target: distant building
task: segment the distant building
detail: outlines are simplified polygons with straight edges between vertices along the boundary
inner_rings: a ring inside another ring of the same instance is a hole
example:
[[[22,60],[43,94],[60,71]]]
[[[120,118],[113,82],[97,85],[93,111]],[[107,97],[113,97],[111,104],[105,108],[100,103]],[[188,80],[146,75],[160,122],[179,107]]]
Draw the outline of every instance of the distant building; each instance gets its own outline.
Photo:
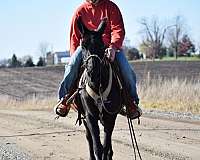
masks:
[[[67,51],[63,51],[65,52],[53,52],[55,53],[49,52],[47,54],[47,65],[55,65],[59,64],[68,63],[70,58],[70,53]]]

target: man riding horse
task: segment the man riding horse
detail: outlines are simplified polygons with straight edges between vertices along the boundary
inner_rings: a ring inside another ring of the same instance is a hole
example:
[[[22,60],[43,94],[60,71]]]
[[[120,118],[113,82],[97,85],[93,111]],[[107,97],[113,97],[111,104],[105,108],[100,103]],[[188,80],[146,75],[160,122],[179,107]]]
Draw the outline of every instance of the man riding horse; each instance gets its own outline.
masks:
[[[81,34],[78,28],[77,23],[78,17],[82,16],[81,17],[84,24],[88,29],[93,30],[97,29],[102,19],[105,18],[107,19],[107,24],[103,36],[102,34],[103,41],[107,47],[105,53],[110,62],[116,61],[121,72],[122,79],[124,80],[125,86],[129,93],[130,97],[130,104],[128,105],[129,117],[133,119],[140,117],[143,111],[138,107],[139,101],[136,85],[136,76],[133,70],[129,64],[123,52],[122,48],[122,44],[125,36],[125,32],[123,20],[120,10],[116,4],[109,0],[86,0],[82,5],[78,7],[73,17],[71,25],[70,38],[70,51],[71,57],[70,61],[68,65],[66,65],[65,70],[64,77],[60,85],[58,96],[59,100],[62,100],[61,105],[56,108],[56,112],[58,115],[63,117],[66,116],[69,110],[70,106],[65,103],[69,97],[69,96],[74,89],[75,83],[79,75],[80,67],[82,63],[83,59],[81,43],[81,38],[82,40]]]

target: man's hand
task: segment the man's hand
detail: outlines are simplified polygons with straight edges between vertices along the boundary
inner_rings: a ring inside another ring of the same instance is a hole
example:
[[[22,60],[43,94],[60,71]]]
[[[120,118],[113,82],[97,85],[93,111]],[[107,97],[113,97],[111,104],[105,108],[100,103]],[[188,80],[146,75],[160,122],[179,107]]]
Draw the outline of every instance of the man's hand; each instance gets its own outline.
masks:
[[[105,51],[105,53],[108,59],[112,62],[113,62],[115,58],[116,50],[113,48],[107,48]]]

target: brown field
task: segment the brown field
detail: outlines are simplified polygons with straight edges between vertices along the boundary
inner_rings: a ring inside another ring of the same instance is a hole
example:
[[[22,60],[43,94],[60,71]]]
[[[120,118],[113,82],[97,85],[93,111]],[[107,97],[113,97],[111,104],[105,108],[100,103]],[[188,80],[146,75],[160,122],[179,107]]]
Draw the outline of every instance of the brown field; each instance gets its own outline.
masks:
[[[175,107],[174,111],[184,111],[188,112],[199,113],[200,104],[199,100],[200,90],[200,61],[184,61],[168,61],[164,62],[156,61],[155,62],[149,61],[143,62],[131,62],[134,66],[138,81],[138,91],[143,106],[153,108],[160,108],[166,110],[173,110]],[[47,67],[23,68],[0,68],[0,93],[1,105],[5,106],[9,105],[10,106],[16,105],[19,106],[19,102],[21,107],[29,105],[29,106],[33,105],[34,107],[38,105],[43,108],[48,105],[52,106],[51,103],[55,103],[57,95],[57,91],[59,84],[62,79],[64,71],[64,66],[51,66]],[[177,91],[180,94],[177,97]],[[25,102],[22,100],[28,100]]]
[[[85,137],[85,130],[83,126],[74,125],[77,118],[77,113],[72,110],[66,118],[54,119],[53,106],[56,102],[56,95],[59,84],[63,76],[64,66],[51,66],[53,67],[35,68],[18,68],[14,69],[2,68],[0,70],[0,159],[20,159],[15,157],[26,154],[28,158],[20,158],[22,159],[45,160],[43,159],[56,160],[89,160],[87,143]],[[177,111],[193,113],[197,115],[177,112],[162,112],[153,110],[143,109],[144,113],[141,119],[141,125],[136,125],[138,121],[133,121],[136,135],[143,160],[199,160],[200,155],[199,151],[200,145],[200,79],[200,62],[134,62],[134,66],[138,79],[138,91],[141,101],[142,107],[167,111]],[[134,153],[131,145],[131,141],[126,117],[119,115],[116,122],[116,126],[114,131],[112,140],[114,153],[113,160],[127,160],[134,159]],[[100,126],[101,134],[104,129]]]
[[[149,75],[151,79],[165,78],[170,79],[174,78],[192,80],[200,80],[200,61],[154,61],[156,62],[151,61],[147,61],[145,62],[132,62],[134,65],[135,70],[139,81],[143,79],[147,79],[147,78]]]
[[[75,125],[77,114],[74,112],[70,112],[66,118],[61,118],[57,120],[54,120],[55,114],[51,111],[42,111],[4,110],[0,109],[0,159],[5,160],[23,159],[30,160],[89,160],[89,153],[87,143],[85,136],[85,130],[83,125],[81,126]],[[182,121],[178,120],[164,119],[160,117],[148,117],[144,115],[141,118],[141,125],[137,125],[137,121],[133,122],[138,143],[141,155],[143,160],[199,160],[200,155],[199,151],[200,145],[200,122]],[[134,160],[134,155],[133,149],[131,146],[131,141],[126,117],[119,116],[117,118],[116,125],[113,133],[112,140],[114,155],[113,160]],[[28,155],[26,158],[18,158],[21,152]],[[100,129],[103,137],[103,129],[100,124]],[[13,149],[10,151],[8,147],[13,147]],[[18,151],[16,152],[14,147],[17,147]],[[1,148],[2,144],[7,147]],[[138,156],[136,160],[140,160]]]

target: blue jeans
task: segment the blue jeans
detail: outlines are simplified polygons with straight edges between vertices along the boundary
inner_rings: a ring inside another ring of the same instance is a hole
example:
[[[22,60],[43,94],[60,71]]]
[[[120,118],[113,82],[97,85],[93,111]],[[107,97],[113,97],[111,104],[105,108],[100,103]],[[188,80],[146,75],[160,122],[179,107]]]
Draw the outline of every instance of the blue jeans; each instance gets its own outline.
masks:
[[[64,77],[60,85],[60,87],[58,93],[59,99],[60,99],[66,95],[70,90],[72,86],[78,77],[79,72],[79,68],[82,62],[83,57],[82,54],[82,48],[80,47],[78,47],[75,52],[71,57],[69,64],[68,63],[65,67],[65,70]],[[123,78],[125,82],[126,87],[129,91],[131,97],[138,103],[139,103],[139,100],[137,92],[136,83],[136,77],[135,73],[129,64],[122,50],[121,51],[116,53],[116,57],[115,58],[121,71]]]

